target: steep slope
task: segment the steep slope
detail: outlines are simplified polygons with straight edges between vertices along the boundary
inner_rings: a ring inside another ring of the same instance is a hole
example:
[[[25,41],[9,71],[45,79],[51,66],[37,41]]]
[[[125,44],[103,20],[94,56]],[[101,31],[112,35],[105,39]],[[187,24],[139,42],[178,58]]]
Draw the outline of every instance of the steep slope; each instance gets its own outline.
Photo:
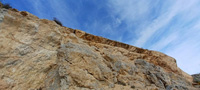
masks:
[[[75,30],[57,25],[54,21],[44,20],[46,19],[40,19],[30,13],[23,11],[21,12],[14,9],[9,10],[5,9],[0,9],[0,90],[12,89],[15,90],[21,89],[22,90],[33,89],[44,90],[49,89],[53,90],[78,89],[100,89],[105,90],[109,89],[114,90],[127,90],[131,89],[146,90],[169,90],[173,89],[184,90],[196,90],[192,85],[192,77],[177,67],[176,60],[162,53],[154,51],[143,49],[107,39],[89,34],[79,30]]]

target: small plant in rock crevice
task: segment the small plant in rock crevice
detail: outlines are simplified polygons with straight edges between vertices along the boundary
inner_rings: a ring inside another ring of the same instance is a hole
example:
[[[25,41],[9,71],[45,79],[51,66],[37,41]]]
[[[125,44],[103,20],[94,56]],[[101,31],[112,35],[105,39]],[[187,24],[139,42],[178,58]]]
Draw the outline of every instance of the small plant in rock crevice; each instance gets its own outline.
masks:
[[[61,22],[56,18],[54,16],[53,21],[57,23],[58,25],[63,26]]]
[[[4,4],[0,2],[0,8],[11,9],[12,8],[10,4]]]

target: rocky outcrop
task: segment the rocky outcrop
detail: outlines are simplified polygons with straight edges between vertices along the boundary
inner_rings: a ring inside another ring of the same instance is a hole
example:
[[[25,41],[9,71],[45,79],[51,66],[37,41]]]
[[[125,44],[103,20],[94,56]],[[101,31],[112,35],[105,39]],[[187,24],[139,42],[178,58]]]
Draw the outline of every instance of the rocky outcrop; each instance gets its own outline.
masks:
[[[195,74],[191,76],[195,79],[192,80],[197,83],[200,82],[200,74]]]
[[[200,88],[200,74],[195,74],[191,76],[193,77],[193,81],[194,82],[193,85],[198,88]]]
[[[106,90],[131,90],[129,89],[138,90],[171,90],[175,89],[180,90],[199,90],[192,86],[192,77],[177,67],[176,60],[162,53],[154,51],[143,49],[122,43],[110,40],[105,38],[92,35],[79,30],[75,30],[65,27],[60,26],[53,21],[51,21],[44,19],[40,19],[29,13],[24,11],[20,12],[15,9],[8,10],[4,9],[0,9],[0,90],[19,90],[17,89],[25,90],[29,89],[48,90],[77,90],[81,89],[85,90],[89,89]]]

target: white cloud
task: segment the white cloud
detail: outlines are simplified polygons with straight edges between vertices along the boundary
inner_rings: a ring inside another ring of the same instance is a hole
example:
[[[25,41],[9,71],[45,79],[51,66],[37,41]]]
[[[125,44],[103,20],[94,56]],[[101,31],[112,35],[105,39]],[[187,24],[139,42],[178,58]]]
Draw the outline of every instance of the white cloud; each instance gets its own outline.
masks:
[[[185,2],[178,0],[180,1],[176,1],[174,5],[173,3],[173,7],[172,5],[170,9],[169,7],[169,10],[163,14],[162,14],[150,24],[145,27],[147,28],[145,28],[139,32],[140,36],[137,41],[135,41],[134,45],[139,46],[144,46],[145,43],[152,37],[153,37],[154,33],[160,30],[160,28],[164,27],[168,24],[169,24],[171,20],[172,20],[174,16],[180,13],[184,10],[189,8],[195,3],[193,2],[189,2],[185,5],[184,6],[182,5],[186,3]]]
[[[122,20],[126,20],[128,22],[136,21],[142,18],[144,15],[149,14],[149,8],[152,8],[152,3],[150,1],[144,0],[139,0],[141,1],[135,0],[110,0],[109,3],[111,13],[119,15],[119,18]],[[156,0],[154,3],[154,4],[157,3],[158,0]]]
[[[77,28],[79,25],[76,18],[78,14],[73,11],[73,9],[69,8],[64,0],[50,0],[45,2],[45,5],[43,0],[28,0],[28,2],[29,2],[33,5],[33,9],[32,10],[36,11],[37,16],[41,18],[50,19],[52,20],[54,16],[55,17],[58,18],[64,25],[71,26],[71,28]],[[51,13],[48,12],[51,11]]]
[[[181,0],[177,0],[176,2],[172,3],[172,6],[168,7],[170,8],[165,10],[167,11],[161,14],[155,19],[150,23],[146,23],[144,20],[144,24],[142,28],[137,28],[137,34],[139,34],[137,41],[130,41],[135,45],[141,47],[147,42],[149,38],[153,36],[153,34],[161,28],[168,24],[173,18],[174,16],[178,14],[184,10],[189,8],[194,4],[197,2],[194,0],[189,2]],[[149,13],[150,10],[155,6],[159,4],[158,1],[153,1],[139,0],[141,1],[133,0],[124,0],[126,1],[118,0],[111,0],[111,2],[110,2],[112,6],[109,6],[113,8],[113,13],[119,15],[121,20],[124,20],[128,22],[126,23],[133,24],[131,23],[136,23],[138,20],[139,19],[147,17],[151,17],[151,15]],[[152,2],[154,2],[153,4],[152,6]],[[132,31],[132,29],[129,30]]]
[[[169,55],[176,58],[178,61],[177,63],[179,67],[185,71],[186,72],[190,74],[194,74],[200,72],[199,69],[200,71],[200,58],[199,49],[200,51],[199,46],[200,46],[199,42],[198,44],[194,42],[189,41],[185,41],[185,42],[178,45],[173,48],[175,49],[171,49],[166,52]]]
[[[150,46],[149,45],[150,48],[148,49],[159,51],[163,49],[163,48],[167,48],[165,47],[172,43],[176,43],[175,42],[178,38],[179,34],[176,32],[175,32],[171,34],[170,35],[165,37],[161,37],[161,38],[157,43],[153,44]]]
[[[115,14],[120,17],[120,20],[125,22],[130,25],[138,22],[139,21],[143,20],[143,24],[142,27],[137,27],[135,31],[131,28],[129,28],[130,32],[135,32],[136,35],[137,33],[137,38],[136,42],[134,36],[133,40],[129,42],[137,46],[141,47],[148,48],[155,50],[161,50],[165,49],[166,53],[171,56],[172,56],[177,59],[178,65],[179,67],[185,71],[190,74],[198,73],[200,69],[200,53],[199,55],[200,47],[200,41],[199,43],[200,37],[200,23],[196,22],[196,21],[200,20],[200,12],[199,10],[200,6],[200,1],[196,0],[192,0],[189,2],[186,0],[179,0],[173,1],[175,0],[164,1],[165,3],[160,7],[158,7],[162,9],[159,9],[161,13],[157,13],[157,17],[150,22],[146,21],[142,18],[151,17],[151,14],[148,12],[152,10],[154,6],[159,4],[157,0],[152,6],[151,2],[155,2],[153,0],[151,1],[146,1],[142,0],[138,2],[134,0],[113,0],[109,3],[111,3],[112,10],[115,10],[111,13]],[[157,37],[158,41],[154,41],[151,45],[147,45],[149,41],[151,41]],[[158,33],[163,31],[164,29],[166,33],[167,34],[164,34]],[[143,47],[146,46],[148,47]]]
[[[200,0],[190,0],[192,1],[184,0],[166,0],[168,1],[155,0],[109,0],[108,3],[109,8],[108,8],[113,21],[110,23],[103,23],[99,21],[93,20],[93,22],[84,24],[86,29],[92,33],[100,33],[105,35],[106,33],[107,38],[111,36],[117,36],[113,39],[120,41],[124,40],[123,36],[124,37],[131,35],[134,37],[128,41],[126,41],[130,44],[142,47],[159,51],[165,49],[166,53],[171,56],[177,59],[178,65],[185,71],[191,74],[199,72],[200,68],[200,53],[199,55],[200,47],[200,21],[198,24],[197,22],[200,18],[200,10],[199,12],[200,4]],[[64,24],[69,26],[73,28],[78,28],[82,24],[77,21],[77,15],[79,15],[78,11],[74,11],[74,9],[70,8],[66,5],[66,1],[62,0],[50,0],[46,2],[49,8],[54,13],[52,17],[57,17]],[[43,6],[42,0],[29,0],[33,5],[34,10],[38,13],[39,16],[47,17],[44,12],[47,8]],[[125,27],[119,30],[129,31],[126,36],[120,35],[122,31],[118,31],[116,30],[120,25],[125,23]],[[149,45],[149,40],[154,42]],[[162,34],[163,31],[167,32],[166,34]],[[78,2],[80,6],[82,1]],[[83,10],[78,7],[77,6],[78,10]],[[156,37],[158,40],[154,41]],[[173,19],[176,17],[178,20]]]
[[[171,56],[172,56],[178,60],[179,62],[178,61],[178,66],[182,68],[184,70],[190,74],[200,73],[200,52],[199,54],[200,48],[200,41],[199,43],[200,37],[200,21],[196,23],[191,27],[187,28],[186,28],[185,32],[181,33],[180,38],[183,38],[182,42],[179,43],[179,44],[172,46],[174,47],[170,50],[167,50],[166,53]]]

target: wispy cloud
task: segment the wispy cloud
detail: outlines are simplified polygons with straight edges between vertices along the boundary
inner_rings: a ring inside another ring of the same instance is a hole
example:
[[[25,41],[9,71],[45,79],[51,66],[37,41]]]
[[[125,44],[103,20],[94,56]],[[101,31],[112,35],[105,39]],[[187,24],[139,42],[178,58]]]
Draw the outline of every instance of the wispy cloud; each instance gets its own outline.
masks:
[[[28,1],[32,6],[33,4],[33,8],[31,9],[38,11],[35,14],[41,18],[51,19],[52,21],[53,17],[59,18],[58,19],[66,26],[71,26],[73,28],[78,27],[79,23],[77,21],[77,17],[78,13],[74,11],[69,6],[67,2],[62,0],[52,0],[48,1],[36,0],[30,0]],[[79,3],[81,2],[76,2]]]
[[[121,20],[122,21],[126,21],[127,25],[128,24],[133,27],[128,28],[131,32],[132,30],[132,35],[134,35],[137,37],[133,37],[129,42],[130,44],[146,48],[164,52],[165,53],[176,58],[178,62],[178,67],[179,65],[182,69],[191,74],[197,73],[200,68],[200,57],[199,50],[200,52],[200,47],[198,47],[200,44],[199,40],[200,36],[200,29],[198,21],[200,20],[200,13],[199,9],[200,1],[196,0],[193,0],[189,2],[186,0],[181,0],[173,1],[171,0],[167,1],[163,1],[164,3],[158,2],[161,0],[157,0],[154,4],[152,4],[153,0],[146,1],[142,0],[143,1],[129,0],[122,1],[120,0],[113,0],[109,3],[111,3],[113,9],[113,13],[119,16]],[[160,3],[162,5],[159,7]],[[153,18],[151,17],[156,16]],[[132,29],[134,28],[135,30]]]
[[[173,32],[173,33],[165,37],[160,37],[160,40],[154,44],[149,46],[149,49],[154,50],[159,50],[166,49],[166,47],[170,44],[171,44],[175,43],[178,37],[177,35],[179,34],[177,32]]]
[[[176,58],[178,61],[178,66],[186,72],[190,73],[191,74],[199,73],[200,71],[199,72],[200,68],[200,60],[199,60],[200,58],[199,49],[200,51],[199,46],[200,44],[198,43],[196,43],[192,41],[186,40],[188,41],[183,42],[185,43],[178,44],[178,45],[173,47],[173,48],[169,50],[168,49],[166,53],[171,56],[176,57]]]

